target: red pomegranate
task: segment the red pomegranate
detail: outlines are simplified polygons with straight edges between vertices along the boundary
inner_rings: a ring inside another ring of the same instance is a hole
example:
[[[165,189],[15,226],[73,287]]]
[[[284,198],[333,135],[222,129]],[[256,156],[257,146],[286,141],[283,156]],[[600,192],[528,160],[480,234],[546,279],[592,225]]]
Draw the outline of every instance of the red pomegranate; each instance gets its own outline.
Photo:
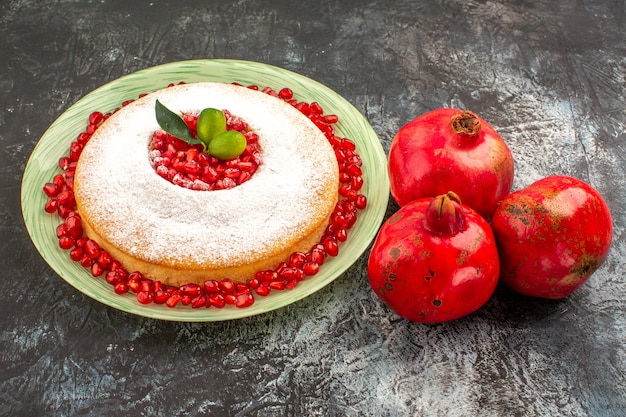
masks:
[[[383,224],[372,248],[368,263],[369,283],[376,294],[397,314],[409,320],[427,323],[435,323],[453,320],[470,314],[485,304],[494,292],[498,280],[499,262],[494,236],[487,222],[476,211],[462,204],[456,194],[449,192],[440,196],[415,200],[402,207]]]
[[[502,268],[501,279],[508,287],[524,295],[552,299],[564,298],[584,284],[606,259],[611,245],[613,229],[611,216],[608,207],[599,192],[581,180],[565,176],[550,176],[536,182],[525,188],[512,193],[500,202],[491,222],[498,246]]]
[[[486,218],[490,218],[499,200],[508,195],[512,186],[514,174],[514,163],[512,155],[507,145],[499,135],[488,123],[472,112],[447,108],[442,108],[421,115],[404,126],[398,131],[392,142],[389,155],[388,168],[392,196],[401,207],[414,199],[425,197],[432,197],[451,191],[457,193],[465,205],[469,206]]]

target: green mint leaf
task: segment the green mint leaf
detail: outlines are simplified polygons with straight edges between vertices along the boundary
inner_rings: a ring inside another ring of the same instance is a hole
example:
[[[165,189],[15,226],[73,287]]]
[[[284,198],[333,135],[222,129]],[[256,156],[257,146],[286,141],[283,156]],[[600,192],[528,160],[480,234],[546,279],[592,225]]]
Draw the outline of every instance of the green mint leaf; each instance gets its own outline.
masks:
[[[191,134],[187,125],[181,117],[169,109],[157,100],[155,101],[155,113],[157,122],[162,129],[169,134],[187,142],[191,144],[197,144],[202,142],[198,139],[194,138]]]

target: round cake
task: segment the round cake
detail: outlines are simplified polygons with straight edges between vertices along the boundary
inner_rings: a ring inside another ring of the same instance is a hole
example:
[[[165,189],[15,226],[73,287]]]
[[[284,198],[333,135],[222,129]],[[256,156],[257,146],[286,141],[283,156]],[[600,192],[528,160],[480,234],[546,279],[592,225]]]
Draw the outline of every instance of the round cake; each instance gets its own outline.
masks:
[[[228,278],[237,283],[247,282],[258,271],[274,268],[293,253],[308,251],[322,236],[338,197],[339,172],[334,151],[325,136],[309,119],[283,100],[241,86],[218,83],[194,83],[172,86],[144,96],[117,111],[100,126],[83,150],[75,170],[74,193],[86,235],[107,251],[129,271],[141,271],[145,276],[169,285],[179,285]],[[178,114],[197,114],[205,108],[223,109],[244,121],[259,138],[261,162],[256,172],[248,181],[230,189],[206,191],[189,189],[174,184],[157,174],[150,162],[150,145],[153,134],[160,130],[155,115],[156,99]]]

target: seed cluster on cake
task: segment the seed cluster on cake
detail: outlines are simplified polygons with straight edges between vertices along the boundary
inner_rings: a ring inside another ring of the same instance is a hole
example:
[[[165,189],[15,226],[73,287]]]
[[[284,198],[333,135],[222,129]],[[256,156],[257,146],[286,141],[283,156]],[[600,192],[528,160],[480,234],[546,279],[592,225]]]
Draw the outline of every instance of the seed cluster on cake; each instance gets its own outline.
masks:
[[[326,115],[319,104],[296,101],[289,87],[277,91],[267,87],[261,91],[289,103],[310,119],[324,134],[333,148],[339,168],[339,197],[322,238],[308,252],[296,252],[274,269],[257,272],[254,278],[244,284],[236,284],[227,278],[220,280],[206,280],[203,285],[192,283],[179,286],[167,285],[143,275],[140,271],[127,271],[93,240],[88,238],[84,233],[73,192],[74,172],[83,148],[100,125],[119,109],[106,113],[95,111],[89,115],[87,127],[70,145],[69,154],[59,159],[60,173],[42,187],[48,199],[44,208],[47,213],[56,214],[63,220],[55,229],[60,248],[68,251],[71,259],[90,271],[95,278],[103,276],[117,294],[134,293],[140,304],[188,305],[194,308],[207,307],[221,308],[229,304],[242,308],[254,304],[255,295],[266,296],[273,290],[291,290],[303,280],[318,273],[326,258],[338,256],[340,244],[348,239],[348,232],[356,222],[358,211],[366,208],[367,198],[361,191],[363,184],[362,161],[352,140],[336,136],[333,125],[339,121],[335,114]],[[247,139],[247,147],[243,154],[233,160],[219,161],[201,152],[201,148],[183,142],[164,132],[154,132],[149,155],[156,173],[174,184],[202,192],[236,187],[251,178],[262,162],[257,136],[244,121],[230,115],[226,109],[228,128],[242,132]],[[183,118],[193,133],[197,116],[185,114]],[[121,104],[126,107],[132,99]],[[258,90],[253,84],[247,88]]]
[[[229,189],[242,184],[252,177],[261,163],[261,157],[257,134],[251,130],[246,122],[232,115],[228,110],[224,108],[223,112],[226,116],[227,130],[233,130],[242,133],[246,139],[247,145],[243,153],[238,157],[223,161],[203,151],[203,144],[192,145],[163,131],[158,131],[153,134],[150,150],[150,161],[157,174],[171,182],[182,187],[196,190],[207,191]],[[184,114],[183,119],[190,129],[192,135],[196,136],[197,114]]]

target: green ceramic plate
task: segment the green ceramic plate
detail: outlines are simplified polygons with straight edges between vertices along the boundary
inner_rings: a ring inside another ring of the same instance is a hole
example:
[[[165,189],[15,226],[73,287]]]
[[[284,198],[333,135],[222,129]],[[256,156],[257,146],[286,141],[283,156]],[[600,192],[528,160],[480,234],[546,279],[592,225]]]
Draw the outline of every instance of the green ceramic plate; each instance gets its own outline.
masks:
[[[308,78],[286,70],[259,63],[230,60],[195,60],[167,64],[139,71],[109,83],[88,94],[72,106],[56,120],[44,134],[35,148],[26,166],[23,178],[21,200],[26,227],[37,249],[50,266],[67,282],[83,293],[111,307],[137,315],[165,320],[180,321],[215,321],[235,319],[267,312],[287,305],[303,298],[322,288],[340,276],[361,256],[375,236],[383,219],[388,202],[389,188],[386,171],[386,157],[378,138],[367,121],[350,103],[328,88]],[[258,297],[251,307],[240,309],[230,306],[224,308],[193,309],[182,306],[172,309],[159,305],[140,305],[133,295],[117,296],[103,278],[95,278],[88,272],[70,260],[67,253],[59,248],[54,229],[59,222],[58,216],[46,214],[43,209],[46,199],[41,187],[58,172],[57,160],[68,153],[69,145],[84,128],[91,111],[111,111],[124,101],[161,88],[170,83],[180,81],[191,82],[206,81],[235,82],[280,88],[287,86],[293,90],[297,99],[320,103],[326,112],[339,115],[340,120],[336,127],[337,134],[355,141],[364,163],[364,192],[368,198],[368,206],[361,213],[346,242],[342,245],[339,256],[328,259],[318,274],[300,283],[295,289],[288,291],[275,291],[266,297]]]

